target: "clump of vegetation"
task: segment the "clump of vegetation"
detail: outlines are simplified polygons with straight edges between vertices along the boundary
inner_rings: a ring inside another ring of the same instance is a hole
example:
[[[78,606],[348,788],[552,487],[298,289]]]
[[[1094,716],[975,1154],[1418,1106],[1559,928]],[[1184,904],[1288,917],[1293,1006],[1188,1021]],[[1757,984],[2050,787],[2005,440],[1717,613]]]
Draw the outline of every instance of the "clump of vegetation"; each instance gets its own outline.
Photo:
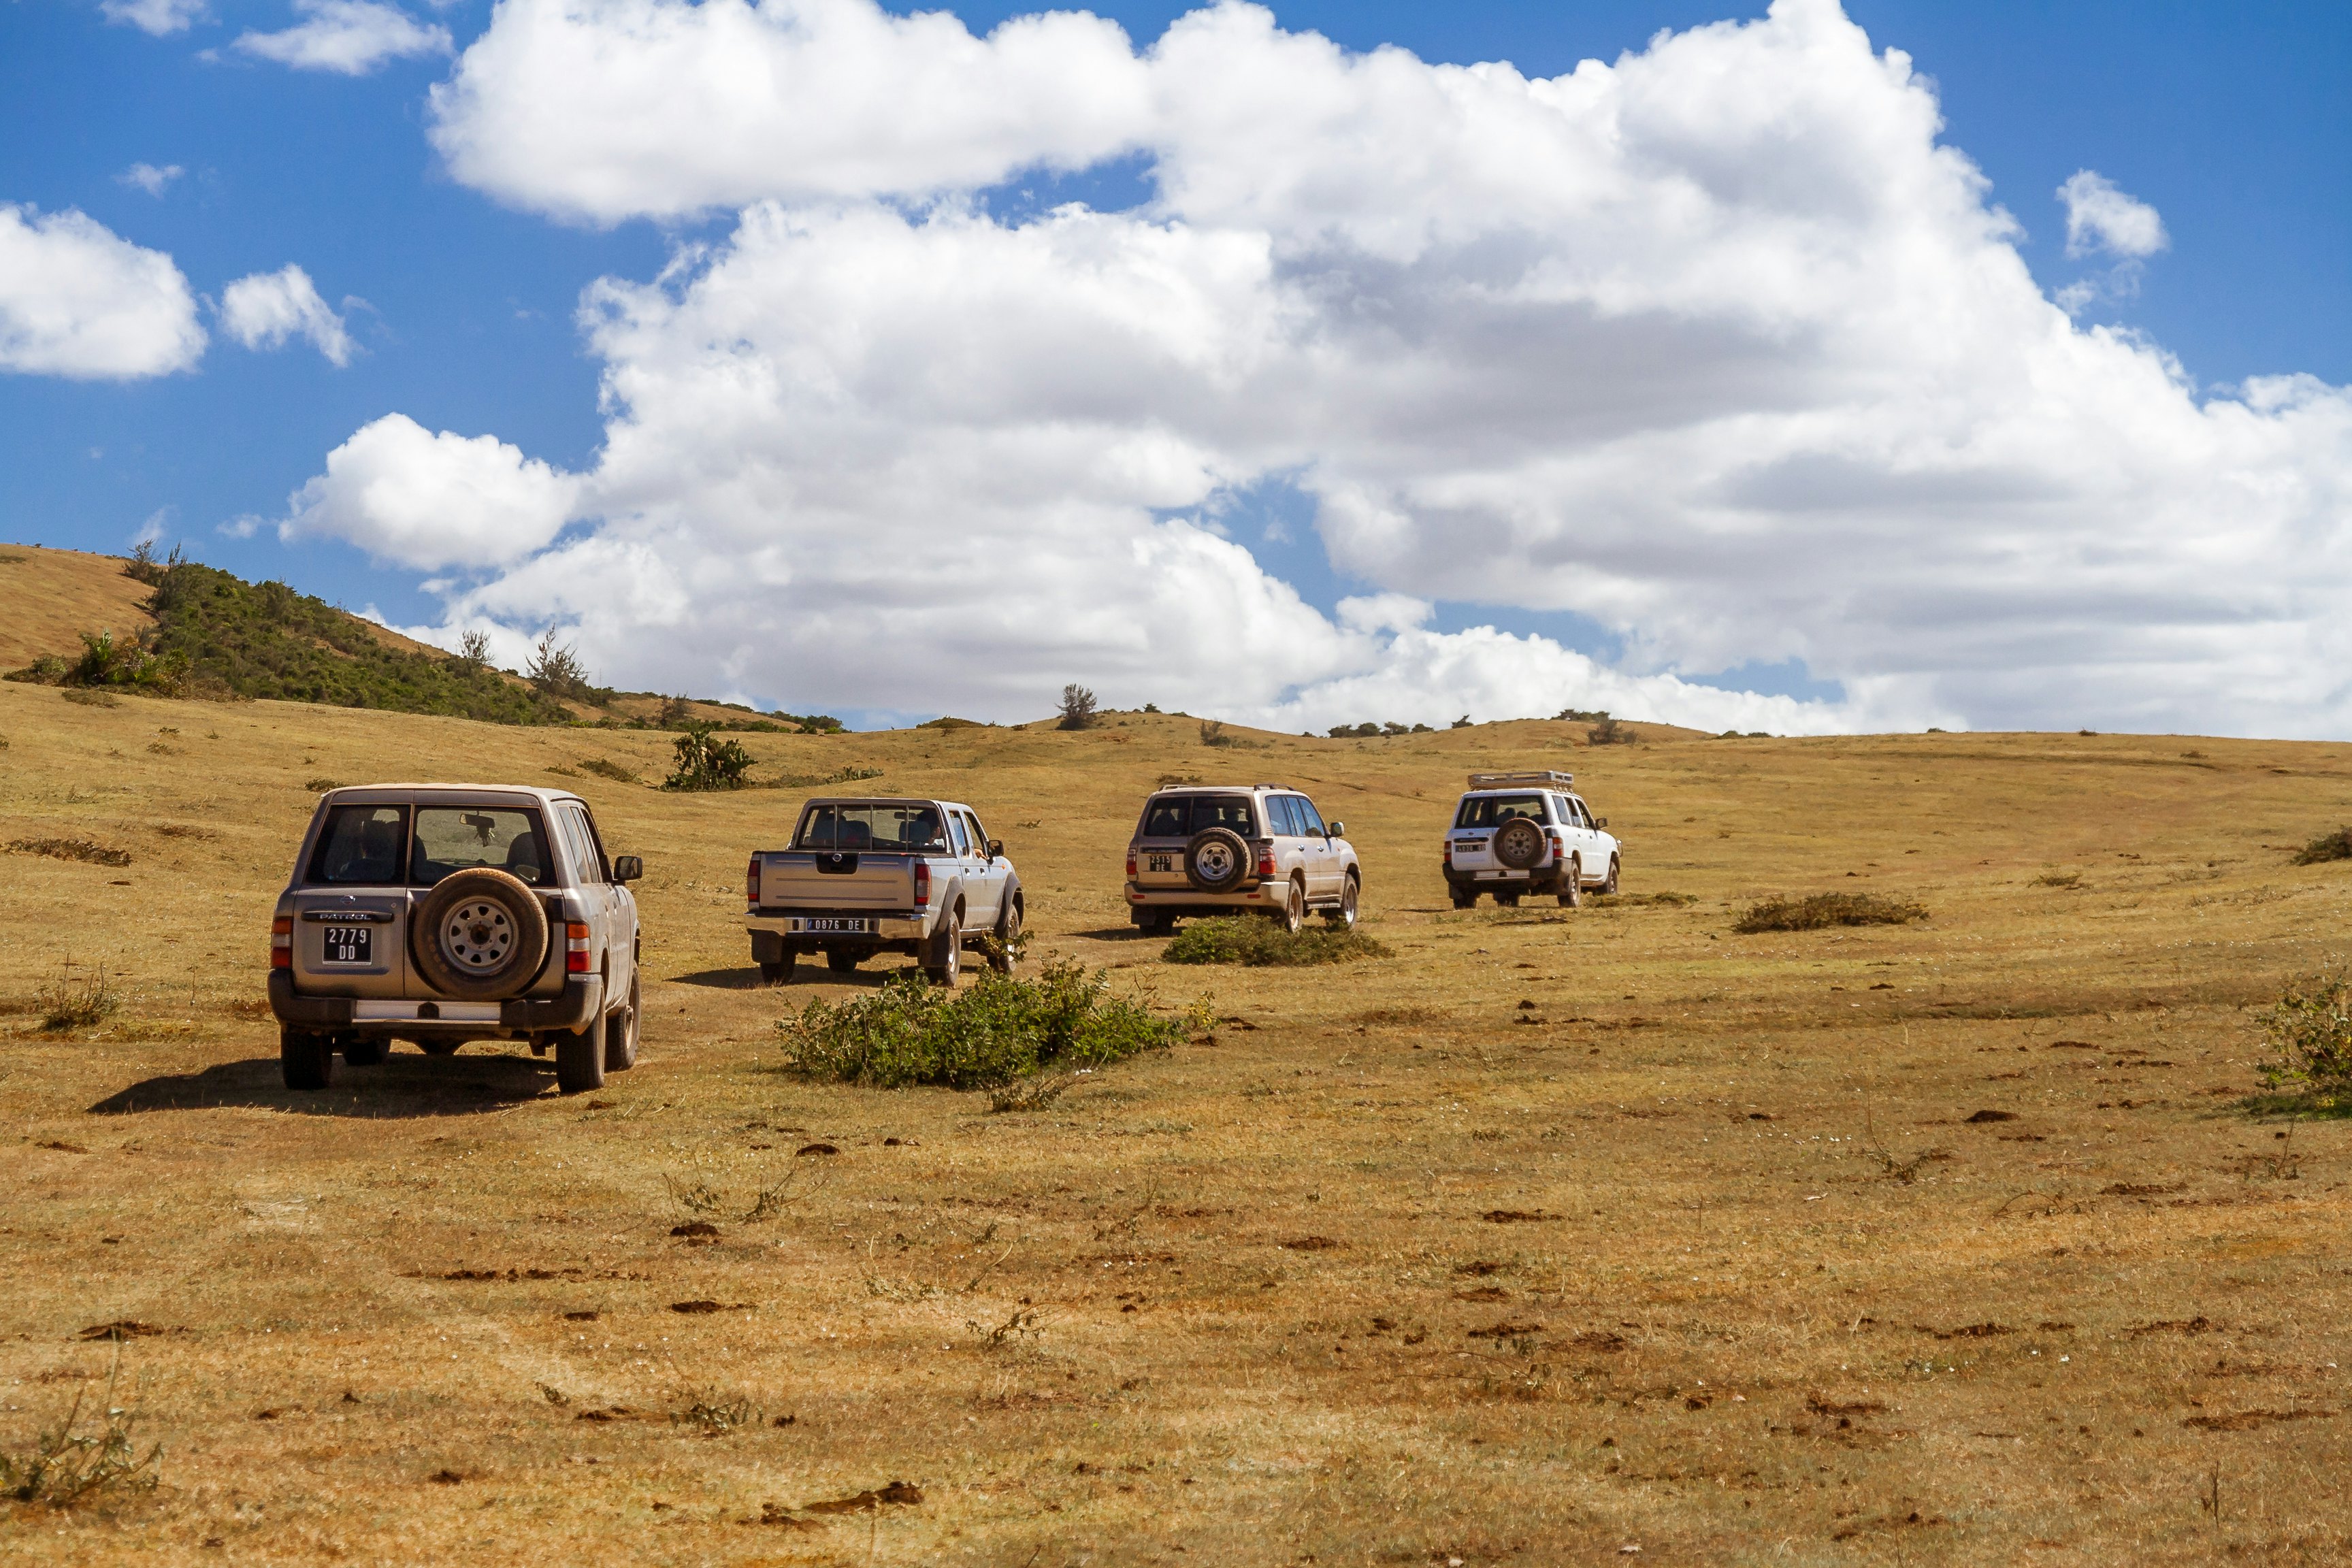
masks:
[[[2064,889],[2078,889],[2081,884],[2081,873],[2077,870],[2053,870],[2041,875],[2034,879],[2034,885]]]
[[[1208,747],[1229,747],[1234,744],[1234,738],[1225,733],[1223,722],[1220,721],[1203,720],[1199,722],[1199,732],[1201,742]]]
[[[2290,984],[2274,1005],[2259,1016],[2273,1058],[2260,1066],[2259,1072],[2272,1087],[2320,1091],[2352,1091],[2352,977],[2341,969]]]
[[[1434,732],[1430,725],[1418,723],[1409,726],[1394,721],[1381,723],[1367,722],[1351,725],[1343,724],[1332,727],[1328,732],[1332,738],[1378,738],[1408,734]],[[1455,728],[1465,727],[1466,716],[1465,722],[1456,722]]]
[[[862,781],[884,776],[882,768],[846,766],[826,774],[788,774],[780,776],[776,782],[779,787],[800,788]]]
[[[2336,831],[2313,839],[2295,855],[2294,864],[2308,865],[2352,858],[2352,828],[2340,828]]]
[[[137,1413],[115,1403],[115,1376],[110,1374],[103,1397],[101,1424],[88,1431],[80,1430],[89,1387],[83,1386],[58,1425],[38,1433],[28,1449],[14,1452],[0,1448],[0,1495],[19,1503],[66,1510],[111,1495],[152,1489],[156,1482],[163,1446],[158,1442],[140,1455],[135,1436]]]
[[[1591,723],[1609,722],[1611,717],[1610,711],[1604,710],[1580,710],[1570,707],[1555,715],[1555,721]]]
[[[1866,893],[1826,893],[1796,900],[1783,899],[1762,901],[1742,913],[1732,928],[1741,933],[1811,931],[1831,927],[1906,923],[1928,917],[1924,906]]]
[[[1097,702],[1095,693],[1076,682],[1065,686],[1060,704],[1058,729],[1075,731],[1093,728],[1097,721]]]
[[[732,790],[746,786],[746,777],[755,760],[739,741],[715,739],[715,725],[692,723],[676,742],[676,764],[662,786],[666,789],[683,791]]]
[[[634,784],[639,782],[636,774],[623,764],[603,757],[582,759],[578,766],[583,771],[616,782]]]
[[[1641,739],[1638,731],[1614,719],[1604,716],[1587,731],[1587,743],[1593,746],[1617,744],[1638,744]]]
[[[1108,974],[1068,961],[1049,961],[1033,981],[985,973],[968,989],[953,992],[933,987],[916,971],[893,976],[874,993],[836,1005],[814,1000],[797,1016],[778,1021],[787,1068],[806,1076],[885,1088],[929,1085],[983,1089],[1005,1085],[1050,1066],[1069,1068],[1106,1065],[1146,1050],[1166,1048],[1208,1023],[1204,1017],[1158,1018],[1134,1000],[1108,994]]]
[[[67,700],[79,704],[96,707],[110,708],[119,706],[119,699],[110,692],[69,688],[61,693]]]
[[[524,677],[545,696],[556,700],[593,700],[600,694],[588,679],[586,668],[574,645],[558,643],[555,628],[550,627],[542,634],[524,671]]]
[[[1649,892],[1588,895],[1590,901],[1600,908],[1655,906],[1669,907],[1684,907],[1698,902],[1696,896],[1670,890]]]
[[[69,967],[54,981],[44,983],[36,992],[36,1008],[41,1014],[43,1030],[61,1033],[100,1025],[121,1009],[121,997],[101,966],[81,980],[75,980]]]
[[[129,852],[85,838],[66,837],[62,838],[22,838],[11,841],[6,847],[10,853],[35,855],[118,868],[130,866],[131,858]]]
[[[991,1113],[1013,1113],[1040,1111],[1051,1108],[1075,1085],[1075,1074],[1061,1073],[1018,1079],[989,1090],[989,1102]]]
[[[135,544],[131,557],[123,564],[122,574],[152,587],[161,583],[167,572],[184,563],[184,557],[181,547],[175,545],[167,557],[157,557],[152,542],[142,540]]]
[[[1296,966],[1389,956],[1389,948],[1357,930],[1304,927],[1295,934],[1266,919],[1247,915],[1206,920],[1188,924],[1171,941],[1162,954],[1162,962],[1192,964],[1237,964],[1246,966]]]

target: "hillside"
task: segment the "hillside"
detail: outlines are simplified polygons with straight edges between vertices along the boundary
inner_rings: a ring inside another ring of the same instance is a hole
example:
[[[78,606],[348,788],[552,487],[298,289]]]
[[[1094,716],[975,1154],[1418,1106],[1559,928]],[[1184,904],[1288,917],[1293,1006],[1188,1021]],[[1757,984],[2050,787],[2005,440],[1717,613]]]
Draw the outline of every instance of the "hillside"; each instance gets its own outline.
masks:
[[[151,626],[152,619],[142,607],[151,588],[122,574],[123,558],[37,546],[0,544],[0,670],[17,668],[46,654],[79,654],[81,632],[109,630],[127,637]]]
[[[129,865],[6,854],[1,1110],[17,1169],[0,1242],[0,1451],[19,1452],[114,1352],[84,1331],[123,1321],[124,1402],[167,1447],[161,1489],[114,1512],[19,1515],[12,1561],[516,1561],[555,1553],[666,1563],[1401,1563],[1764,1562],[2051,1563],[2343,1561],[2352,1423],[2344,1413],[2347,1122],[2257,1114],[2258,1009],[2342,943],[2352,862],[2295,866],[2292,850],[2352,814],[2352,747],[2150,737],[1961,734],[1580,746],[1583,725],[1527,721],[1373,742],[1264,736],[1238,757],[1180,716],[1122,714],[1095,731],[971,727],[843,736],[746,735],[765,778],[878,768],[876,788],[971,800],[1020,865],[1038,948],[1093,963],[1165,1009],[1207,996],[1213,1037],[1098,1071],[1045,1110],[991,1114],[985,1095],[849,1089],[782,1073],[774,1023],[811,1001],[866,994],[872,973],[759,990],[737,922],[744,852],[788,832],[798,793],[670,795],[585,769],[657,776],[670,744],[660,733],[511,727],[284,702],[76,704],[53,689],[0,685],[0,844],[87,839]],[[315,784],[389,774],[564,782],[593,802],[614,848],[646,856],[646,1060],[592,1100],[556,1099],[546,1063],[496,1045],[342,1072],[327,1097],[282,1092],[260,996],[268,915]],[[1391,954],[1327,970],[1175,969],[1123,921],[1119,857],[1139,801],[1161,776],[1289,780],[1346,823],[1366,866],[1366,929]],[[1435,843],[1466,771],[1565,763],[1629,844],[1625,898],[1580,909],[1448,910]],[[1919,924],[1740,936],[1733,919],[1760,896],[1858,889],[1926,905]],[[45,1031],[39,988],[102,968],[125,1005],[95,1027]],[[901,1480],[922,1500],[809,1509]]]

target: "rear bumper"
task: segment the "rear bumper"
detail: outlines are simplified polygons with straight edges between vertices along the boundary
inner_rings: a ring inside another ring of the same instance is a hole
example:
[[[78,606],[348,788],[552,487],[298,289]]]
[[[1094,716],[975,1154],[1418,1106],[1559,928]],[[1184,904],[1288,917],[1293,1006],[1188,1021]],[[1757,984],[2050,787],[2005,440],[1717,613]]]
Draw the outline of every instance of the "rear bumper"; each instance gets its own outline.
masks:
[[[1208,913],[1238,910],[1260,910],[1269,903],[1264,884],[1255,884],[1240,891],[1217,895],[1189,888],[1143,889],[1130,882],[1124,890],[1127,902],[1133,908],[1147,908],[1178,912],[1195,911]]]
[[[604,999],[601,975],[573,976],[559,995],[543,998],[526,997],[492,1004],[446,1002],[356,1002],[352,998],[303,995],[295,992],[290,973],[275,969],[268,977],[271,1011],[279,1022],[295,1027],[336,1032],[400,1034],[455,1031],[530,1033],[553,1030],[578,1031],[598,1016]]]
[[[837,942],[854,942],[909,940],[926,936],[932,922],[931,910],[916,913],[844,910],[790,914],[761,914],[746,918],[745,927],[757,942],[763,935],[797,943],[818,945]],[[867,921],[871,929],[861,932],[810,930],[811,921],[844,918]]]

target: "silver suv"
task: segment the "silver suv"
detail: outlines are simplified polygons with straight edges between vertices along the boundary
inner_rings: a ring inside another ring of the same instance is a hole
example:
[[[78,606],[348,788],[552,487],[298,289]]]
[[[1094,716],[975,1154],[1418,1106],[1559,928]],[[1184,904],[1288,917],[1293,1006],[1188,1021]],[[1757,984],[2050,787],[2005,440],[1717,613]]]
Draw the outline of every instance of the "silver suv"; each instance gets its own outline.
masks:
[[[1481,892],[1492,893],[1498,904],[1515,906],[1525,893],[1554,894],[1561,906],[1577,906],[1584,889],[1614,894],[1621,872],[1621,845],[1573,792],[1572,773],[1544,772],[1471,774],[1443,847],[1443,867],[1454,909],[1472,908]]]
[[[639,1021],[639,914],[627,883],[643,876],[637,856],[607,857],[587,803],[572,795],[529,787],[436,784],[341,787],[322,795],[273,918],[268,999],[281,1027],[281,1066],[288,1089],[311,1091],[328,1087],[338,1050],[351,1066],[380,1064],[394,1039],[411,1039],[429,1056],[450,1055],[470,1038],[524,1039],[536,1056],[554,1048],[559,1086],[565,1094],[594,1089],[636,1062]]]
[[[1162,788],[1147,800],[1127,853],[1125,894],[1133,923],[1149,933],[1167,930],[1178,917],[1226,915],[1245,910],[1264,913],[1295,932],[1311,909],[1338,928],[1352,927],[1357,921],[1360,887],[1360,866],[1340,822],[1326,824],[1311,800],[1285,784]]]

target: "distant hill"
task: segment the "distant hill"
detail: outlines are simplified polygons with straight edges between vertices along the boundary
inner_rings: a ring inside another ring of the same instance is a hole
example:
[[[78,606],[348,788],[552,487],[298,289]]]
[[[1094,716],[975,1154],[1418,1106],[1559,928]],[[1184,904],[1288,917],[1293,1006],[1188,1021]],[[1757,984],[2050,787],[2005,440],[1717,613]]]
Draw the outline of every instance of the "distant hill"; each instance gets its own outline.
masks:
[[[17,666],[5,679],[44,684],[104,686],[189,696],[289,700],[527,725],[573,724],[678,730],[692,722],[732,730],[839,730],[829,716],[761,715],[744,706],[577,685],[568,691],[550,692],[514,673],[424,645],[278,582],[248,583],[229,573],[194,562],[128,559],[31,546],[0,546],[0,668]]]

